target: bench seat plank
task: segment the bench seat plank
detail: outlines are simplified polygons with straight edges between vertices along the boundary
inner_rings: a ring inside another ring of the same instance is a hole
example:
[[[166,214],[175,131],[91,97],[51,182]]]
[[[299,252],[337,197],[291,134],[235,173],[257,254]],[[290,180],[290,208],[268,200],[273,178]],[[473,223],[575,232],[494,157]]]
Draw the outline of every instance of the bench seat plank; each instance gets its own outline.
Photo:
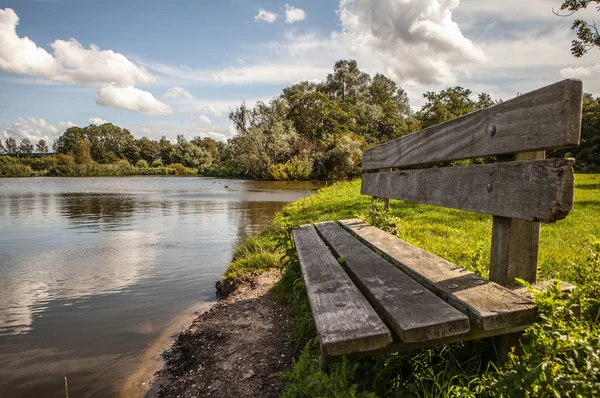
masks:
[[[477,275],[416,247],[382,230],[357,219],[339,221],[340,225],[358,238],[373,250],[379,250],[385,258],[444,299],[454,307],[468,314],[472,322],[484,331],[516,327],[533,323],[537,318],[537,308],[531,300],[497,284],[482,278]]]
[[[465,333],[469,332],[470,328],[468,317],[438,297],[368,248],[347,232],[334,221],[315,224],[316,229],[337,256],[344,259],[345,268],[358,287],[400,338],[404,342],[422,342]]]
[[[312,226],[306,225],[293,230],[293,235],[315,324],[324,356],[334,356],[363,351],[373,350],[387,346],[392,340],[391,333],[348,276],[320,238]]]

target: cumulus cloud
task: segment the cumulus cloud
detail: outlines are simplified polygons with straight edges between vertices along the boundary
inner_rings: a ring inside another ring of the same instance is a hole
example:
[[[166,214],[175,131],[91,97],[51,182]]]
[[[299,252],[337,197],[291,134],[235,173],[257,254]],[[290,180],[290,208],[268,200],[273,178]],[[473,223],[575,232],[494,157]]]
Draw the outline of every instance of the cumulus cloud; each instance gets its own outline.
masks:
[[[101,50],[96,46],[92,44],[89,49],[84,48],[76,39],[64,40],[56,40],[50,45],[54,51],[53,56],[27,37],[19,37],[16,32],[19,18],[12,8],[0,9],[0,70],[10,73],[38,77],[59,83],[98,84],[115,82],[121,85],[132,85],[138,83],[153,83],[157,80],[155,76],[143,67],[137,65],[121,54],[108,50]]]
[[[79,126],[77,124],[70,121],[62,122],[64,121],[59,121],[57,125],[59,131],[64,131],[71,127],[75,127]]]
[[[128,86],[122,87],[113,83],[103,86],[98,92],[96,102],[98,105],[133,111],[151,115],[165,115],[173,113],[173,109],[169,106],[157,100],[151,93],[144,91],[132,86]]]
[[[212,105],[208,105],[210,106],[207,106],[207,111],[214,115],[218,117],[223,116],[223,112],[220,111],[213,106]]]
[[[289,24],[291,24],[295,22],[302,21],[306,18],[306,13],[303,9],[297,8],[288,4],[285,4],[285,16],[286,14],[285,22]]]
[[[408,0],[400,2],[392,0],[341,0],[338,12],[343,30],[337,37],[356,53],[368,53],[376,57],[387,65],[388,73],[398,80],[427,84],[447,84],[454,83],[457,69],[470,64],[484,61],[485,57],[481,48],[464,36],[456,22],[452,18],[452,12],[459,4],[459,0]]]
[[[109,122],[99,117],[93,117],[88,119],[88,124],[93,125],[98,125],[98,126]]]
[[[273,23],[277,20],[278,16],[277,14],[272,12],[266,11],[267,10],[260,8],[258,14],[253,18],[257,21],[263,21],[269,23]]]
[[[171,87],[173,88],[169,88],[163,95],[163,98],[168,99],[179,99],[192,100],[194,99],[193,95],[186,90],[181,87]]]
[[[0,128],[4,139],[11,137],[20,142],[22,139],[27,138],[33,143],[38,142],[41,138],[51,143],[51,140],[59,135],[59,129],[53,125],[48,123],[42,118],[37,118],[31,117],[25,118],[21,117],[11,124],[0,125]]]
[[[582,78],[600,74],[600,63],[587,67],[581,67],[573,68],[571,67],[562,69],[560,72],[561,76],[568,78]]]
[[[212,122],[207,116],[203,115],[202,114],[199,118],[200,122],[207,124],[211,124]]]

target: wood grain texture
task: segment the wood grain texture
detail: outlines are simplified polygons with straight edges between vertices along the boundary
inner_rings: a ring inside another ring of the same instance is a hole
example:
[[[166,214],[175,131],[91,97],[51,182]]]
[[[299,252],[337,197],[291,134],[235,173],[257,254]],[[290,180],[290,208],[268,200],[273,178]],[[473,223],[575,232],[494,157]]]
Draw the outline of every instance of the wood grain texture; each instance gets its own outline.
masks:
[[[484,279],[468,271],[385,232],[358,219],[339,221],[341,226],[356,236],[373,250],[379,250],[385,258],[420,283],[437,294],[453,306],[468,315],[471,321],[484,331],[508,328],[531,324],[537,320],[537,309],[531,300],[493,282]]]
[[[293,230],[293,235],[315,324],[324,356],[333,356],[386,347],[391,341],[391,333],[339,264],[312,226],[306,225]]]
[[[576,79],[568,79],[520,96],[492,107],[472,113],[365,150],[363,154],[362,170],[372,170],[390,167],[401,167],[454,160],[578,146],[580,138],[582,107],[582,82]],[[488,131],[491,126],[496,127],[493,135]]]
[[[520,278],[530,283],[535,283],[537,276],[537,269],[540,227],[540,223],[531,221],[494,216],[493,220],[490,268],[490,280],[506,287],[516,285],[516,279]],[[545,158],[545,151],[538,151],[498,157],[497,162],[506,162],[524,160],[541,160]]]
[[[573,161],[569,159],[550,159],[546,160],[511,162],[458,167],[435,168],[363,174],[362,178],[361,193],[366,195],[399,199],[411,202],[424,203],[485,213],[504,217],[524,219],[529,221],[552,222],[564,218],[572,208],[573,203],[574,183]]]
[[[410,343],[403,342],[398,336],[393,335],[393,342],[389,345],[381,349],[370,351],[359,352],[348,355],[348,358],[355,359],[376,356],[399,352],[407,352],[419,349],[443,345],[466,341],[486,338],[505,335],[524,331],[529,325],[525,325],[509,328],[499,329],[488,331],[483,331],[475,325],[471,323],[471,330],[466,334],[451,336],[444,338],[424,342]],[[331,362],[339,359],[339,357],[330,358]]]
[[[432,340],[468,332],[470,328],[468,317],[448,304],[397,268],[379,256],[334,222],[315,223],[316,229],[337,256],[345,259],[344,264],[349,275],[373,306],[404,342],[416,342]]]

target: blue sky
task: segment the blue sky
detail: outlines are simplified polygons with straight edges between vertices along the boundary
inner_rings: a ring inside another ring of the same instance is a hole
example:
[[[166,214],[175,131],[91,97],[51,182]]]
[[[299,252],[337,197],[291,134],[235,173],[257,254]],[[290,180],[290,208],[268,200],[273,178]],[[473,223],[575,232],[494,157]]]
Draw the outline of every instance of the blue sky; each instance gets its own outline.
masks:
[[[238,106],[243,97],[249,104],[278,95],[285,86],[303,80],[323,80],[337,59],[357,59],[360,68],[372,74],[382,71],[406,90],[414,110],[423,104],[422,93],[458,85],[506,99],[567,77],[582,78],[585,90],[600,95],[600,50],[593,50],[581,60],[571,56],[569,50],[573,34],[569,29],[573,18],[559,18],[551,12],[560,6],[561,0],[485,0],[292,0],[146,1],[1,0],[0,5],[0,139],[27,137],[35,141],[41,138],[52,141],[69,126],[109,121],[130,130],[137,137],[144,135],[157,140],[162,134],[172,139],[179,133],[188,137],[207,136],[223,140],[234,134],[227,119],[228,108]],[[579,14],[592,20],[598,13],[593,7]]]

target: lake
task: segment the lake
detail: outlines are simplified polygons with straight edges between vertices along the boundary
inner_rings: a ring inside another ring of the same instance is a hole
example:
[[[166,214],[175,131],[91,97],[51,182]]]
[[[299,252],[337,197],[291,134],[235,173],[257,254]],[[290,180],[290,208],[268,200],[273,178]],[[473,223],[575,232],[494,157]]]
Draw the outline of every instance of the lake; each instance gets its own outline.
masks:
[[[233,246],[248,234],[254,234],[270,222],[274,213],[287,203],[308,195],[319,186],[310,182],[268,182],[172,177],[121,177],[117,178],[46,178],[0,179],[0,397],[65,397],[64,376],[68,377],[69,395],[75,397],[96,397],[114,396],[122,380],[134,370],[144,350],[154,342],[178,315],[191,312],[203,303],[214,301],[214,285],[228,265]]]

